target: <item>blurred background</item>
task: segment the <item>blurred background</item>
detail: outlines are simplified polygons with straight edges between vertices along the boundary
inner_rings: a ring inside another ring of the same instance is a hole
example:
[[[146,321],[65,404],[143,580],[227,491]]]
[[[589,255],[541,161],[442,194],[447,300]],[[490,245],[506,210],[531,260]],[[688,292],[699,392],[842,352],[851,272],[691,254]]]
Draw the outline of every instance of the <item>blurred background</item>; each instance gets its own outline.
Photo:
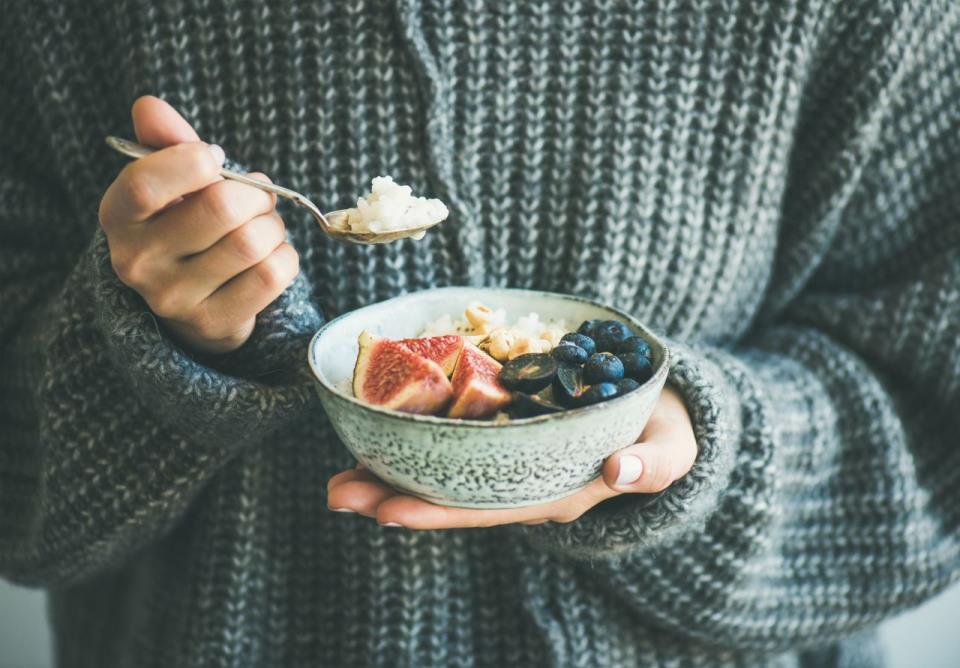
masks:
[[[887,649],[890,668],[960,668],[960,586],[955,586],[925,605],[885,624],[882,630],[882,637]],[[0,668],[52,668],[52,661],[45,615],[44,599],[41,593],[16,587],[0,580]]]

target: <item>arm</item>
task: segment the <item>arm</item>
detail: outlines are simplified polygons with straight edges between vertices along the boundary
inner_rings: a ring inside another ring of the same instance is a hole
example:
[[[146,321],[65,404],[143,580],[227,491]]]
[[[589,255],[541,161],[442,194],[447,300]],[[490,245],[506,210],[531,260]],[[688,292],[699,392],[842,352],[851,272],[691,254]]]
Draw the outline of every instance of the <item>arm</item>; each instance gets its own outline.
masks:
[[[50,197],[47,182],[25,148],[43,139],[29,106],[6,106],[0,128],[0,312],[0,415],[5,429],[0,430],[0,575],[29,584],[64,584],[115,565],[174,526],[206,483],[243,449],[260,443],[310,404],[309,380],[302,374],[302,349],[321,319],[308,300],[308,286],[302,276],[257,317],[257,327],[241,349],[201,362],[170,341],[140,296],[119,281],[112,269],[105,236],[98,231],[91,240],[75,240],[62,233],[63,221],[78,215],[90,215],[90,230],[97,229],[95,216],[72,210],[65,197]]]
[[[960,96],[955,26],[960,14],[935,3],[916,4],[917,14],[872,23],[892,32],[867,41],[888,50],[852,83],[826,79],[799,133],[784,210],[781,250],[766,317],[737,347],[679,346],[673,380],[689,407],[706,467],[701,461],[654,506],[599,509],[568,525],[524,528],[528,538],[575,568],[586,588],[616,599],[655,625],[720,646],[774,649],[822,642],[870,625],[926,599],[960,577],[960,447],[960,223],[960,129],[955,103]],[[718,491],[714,479],[727,480]]]
[[[592,509],[573,520],[554,503],[521,512],[444,509],[382,492],[364,471],[342,473],[331,481],[330,503],[416,529],[555,521],[513,529],[533,547],[527,593],[543,624],[577,628],[576,612],[561,605],[574,589],[585,610],[622,619],[620,612],[628,609],[642,625],[718,647],[768,651],[822,643],[870,625],[926,599],[960,577],[960,450],[957,446],[960,425],[960,253],[960,132],[955,105],[960,96],[960,57],[954,37],[959,12],[934,3],[912,3],[901,15],[878,18],[852,13],[853,30],[877,30],[859,45],[883,53],[857,55],[870,64],[852,83],[832,72],[814,73],[808,114],[799,128],[783,210],[780,250],[767,310],[749,336],[733,347],[672,343],[675,360],[669,382],[685,403],[698,448],[694,467],[652,504],[625,493],[602,503],[586,498]],[[682,471],[687,443],[680,429],[658,447],[673,444]],[[617,475],[608,461],[597,489],[606,494]],[[827,38],[823,48],[850,42],[845,29]],[[644,459],[648,444],[630,448]]]

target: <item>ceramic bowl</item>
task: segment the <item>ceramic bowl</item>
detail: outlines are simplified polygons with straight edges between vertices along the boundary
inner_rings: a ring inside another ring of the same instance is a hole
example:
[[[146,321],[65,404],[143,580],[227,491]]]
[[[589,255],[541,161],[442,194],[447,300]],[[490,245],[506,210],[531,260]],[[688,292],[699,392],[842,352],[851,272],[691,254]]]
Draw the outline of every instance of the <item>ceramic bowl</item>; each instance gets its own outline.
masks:
[[[442,505],[476,508],[508,508],[547,502],[579,491],[598,475],[606,457],[638,439],[663,387],[669,367],[669,351],[660,339],[627,314],[600,304],[567,295],[523,290],[463,287],[435,289],[409,294],[352,311],[326,324],[314,336],[309,347],[309,363],[316,378],[319,396],[335,431],[354,456],[380,478],[400,490]],[[500,423],[408,414],[363,403],[353,397],[350,387],[354,364],[358,354],[358,335],[364,330],[392,339],[418,336],[426,324],[442,316],[461,317],[465,307],[474,300],[505,311],[509,322],[535,311],[543,321],[562,318],[571,330],[587,319],[619,319],[651,344],[654,375],[640,388],[620,397],[587,407]]]

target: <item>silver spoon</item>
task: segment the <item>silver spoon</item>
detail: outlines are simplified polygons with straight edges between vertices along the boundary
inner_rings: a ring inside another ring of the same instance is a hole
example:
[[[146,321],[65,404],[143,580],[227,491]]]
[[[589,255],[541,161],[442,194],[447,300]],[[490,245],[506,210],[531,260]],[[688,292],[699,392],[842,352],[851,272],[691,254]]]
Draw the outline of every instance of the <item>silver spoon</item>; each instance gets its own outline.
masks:
[[[356,232],[348,229],[343,218],[347,210],[336,210],[325,214],[309,199],[300,193],[278,185],[257,180],[243,174],[222,168],[220,173],[224,178],[240,182],[291,200],[309,211],[319,225],[323,232],[332,238],[358,244],[381,244],[416,235],[442,222],[418,227],[382,232]],[[152,153],[157,150],[128,140],[113,136],[106,136],[106,143],[116,151],[131,158],[138,159]]]

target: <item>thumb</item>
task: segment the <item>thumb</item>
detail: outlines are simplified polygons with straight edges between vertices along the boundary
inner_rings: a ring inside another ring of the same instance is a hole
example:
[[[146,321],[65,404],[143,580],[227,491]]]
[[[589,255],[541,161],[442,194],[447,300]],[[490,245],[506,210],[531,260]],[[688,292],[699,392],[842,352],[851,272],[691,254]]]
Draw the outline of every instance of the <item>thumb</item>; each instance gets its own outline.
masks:
[[[131,113],[135,132],[138,141],[145,145],[157,148],[162,148],[179,143],[200,141],[198,135],[187,121],[168,103],[154,96],[147,95],[139,98],[133,104]]]
[[[678,447],[676,443],[651,441],[632,445],[625,448],[607,459],[603,467],[603,479],[610,488],[621,493],[654,493],[662,491],[687,472],[692,465],[696,455],[695,448]]]
[[[656,493],[662,491],[689,471],[695,462],[698,452],[697,442],[689,414],[681,397],[672,388],[666,387],[663,392],[641,436],[642,440],[608,457],[603,467],[603,481],[613,490],[623,493]]]

